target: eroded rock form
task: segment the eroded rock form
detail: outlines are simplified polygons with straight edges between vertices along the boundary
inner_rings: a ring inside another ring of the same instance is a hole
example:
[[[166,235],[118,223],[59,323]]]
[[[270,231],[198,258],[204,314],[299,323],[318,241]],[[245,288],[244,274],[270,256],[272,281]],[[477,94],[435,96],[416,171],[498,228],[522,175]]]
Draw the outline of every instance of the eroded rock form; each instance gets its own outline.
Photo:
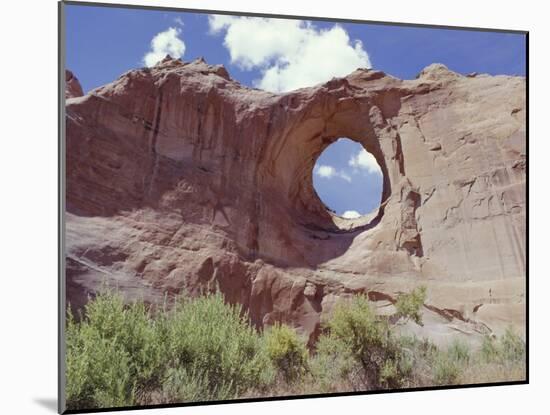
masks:
[[[71,71],[65,69],[65,99],[70,98],[79,97],[84,95],[81,85],[78,79],[74,75]]]
[[[152,303],[163,301],[164,296],[185,292],[193,296],[216,285],[231,302],[242,304],[258,327],[280,321],[292,324],[314,341],[322,321],[339,299],[360,293],[368,295],[381,313],[390,313],[397,295],[423,284],[427,289],[423,328],[409,322],[406,329],[442,342],[459,332],[472,339],[513,326],[522,333],[525,325],[526,247],[526,85],[523,77],[456,74],[440,64],[429,65],[413,80],[400,80],[378,71],[363,69],[317,86],[280,94],[247,88],[232,80],[223,66],[210,66],[201,59],[187,63],[168,57],[154,67],[131,70],[112,83],[67,100],[66,209],[67,296],[72,305],[80,305],[106,281],[119,287],[129,298],[142,297]],[[312,169],[321,151],[341,136],[360,142],[377,159],[384,175],[382,202],[376,217],[348,220],[333,216],[322,203],[312,187]]]

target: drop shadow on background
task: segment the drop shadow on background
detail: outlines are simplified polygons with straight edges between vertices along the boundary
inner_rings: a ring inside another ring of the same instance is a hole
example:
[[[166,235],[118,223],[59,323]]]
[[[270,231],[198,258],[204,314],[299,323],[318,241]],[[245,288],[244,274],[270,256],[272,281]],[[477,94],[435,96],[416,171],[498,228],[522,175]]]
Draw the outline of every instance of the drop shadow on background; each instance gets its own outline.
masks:
[[[34,402],[40,406],[54,413],[57,413],[57,399],[55,398],[36,398],[35,397]]]

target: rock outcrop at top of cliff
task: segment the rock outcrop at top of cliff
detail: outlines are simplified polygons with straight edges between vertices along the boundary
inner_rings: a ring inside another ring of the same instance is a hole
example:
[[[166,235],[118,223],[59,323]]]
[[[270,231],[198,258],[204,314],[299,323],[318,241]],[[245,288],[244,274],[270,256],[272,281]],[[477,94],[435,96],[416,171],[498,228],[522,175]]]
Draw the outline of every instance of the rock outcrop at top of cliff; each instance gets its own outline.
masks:
[[[151,303],[184,291],[194,296],[206,287],[218,286],[229,301],[242,304],[257,326],[281,321],[294,325],[314,340],[322,319],[338,299],[365,292],[381,312],[390,312],[396,296],[419,285],[428,286],[423,328],[411,323],[407,329],[443,342],[458,331],[472,339],[491,332],[500,332],[510,324],[523,331],[525,322],[526,196],[526,85],[523,77],[478,75],[462,76],[437,63],[427,67],[413,80],[399,80],[378,71],[362,69],[317,86],[280,94],[247,88],[232,80],[223,66],[210,66],[201,59],[187,63],[167,57],[154,67],[129,71],[112,83],[66,101],[66,239],[68,300],[77,307],[106,280],[120,287],[129,298],[142,296]],[[375,217],[348,220],[334,216],[323,204],[312,187],[312,169],[319,154],[340,136],[360,142],[375,157],[384,173],[382,203]]]
[[[78,79],[74,75],[71,71],[65,69],[65,97],[66,99],[70,98],[79,97],[84,95],[81,85]]]

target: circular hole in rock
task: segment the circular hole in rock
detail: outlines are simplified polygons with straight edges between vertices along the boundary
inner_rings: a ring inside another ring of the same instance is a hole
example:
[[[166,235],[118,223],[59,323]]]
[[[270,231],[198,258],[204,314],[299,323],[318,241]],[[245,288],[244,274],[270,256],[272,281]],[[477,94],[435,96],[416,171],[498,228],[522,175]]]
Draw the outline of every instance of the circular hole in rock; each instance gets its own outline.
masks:
[[[338,217],[338,221],[345,219],[344,224],[349,221],[366,223],[375,216],[381,202],[383,183],[383,175],[380,167],[373,155],[366,150],[362,145],[348,138],[342,138],[338,139],[324,150],[318,158],[313,170],[313,185],[317,194],[328,210]]]

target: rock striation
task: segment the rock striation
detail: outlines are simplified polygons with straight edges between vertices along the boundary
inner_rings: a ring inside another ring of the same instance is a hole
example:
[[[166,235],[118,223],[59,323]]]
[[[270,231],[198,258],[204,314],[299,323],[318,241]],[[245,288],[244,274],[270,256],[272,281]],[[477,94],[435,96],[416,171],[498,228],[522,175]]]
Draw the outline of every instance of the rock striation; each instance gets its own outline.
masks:
[[[66,134],[66,268],[68,301],[77,308],[105,281],[118,286],[131,299],[139,296],[154,304],[183,291],[192,296],[217,286],[230,302],[242,304],[258,327],[280,321],[296,326],[314,343],[321,323],[338,300],[360,293],[368,295],[380,313],[390,313],[397,295],[422,284],[428,288],[423,327],[410,324],[404,328],[443,343],[458,332],[475,342],[482,334],[500,333],[509,325],[525,331],[526,246],[526,85],[523,77],[478,75],[462,76],[437,63],[427,67],[413,80],[400,80],[378,71],[362,69],[320,85],[280,94],[247,88],[232,80],[223,66],[210,66],[201,59],[188,63],[167,57],[154,67],[131,70],[115,81],[82,96],[77,79],[67,71]],[[341,136],[360,142],[376,159],[384,172],[382,202],[374,217],[348,220],[334,216],[322,203],[312,186],[312,168],[322,151]]]

